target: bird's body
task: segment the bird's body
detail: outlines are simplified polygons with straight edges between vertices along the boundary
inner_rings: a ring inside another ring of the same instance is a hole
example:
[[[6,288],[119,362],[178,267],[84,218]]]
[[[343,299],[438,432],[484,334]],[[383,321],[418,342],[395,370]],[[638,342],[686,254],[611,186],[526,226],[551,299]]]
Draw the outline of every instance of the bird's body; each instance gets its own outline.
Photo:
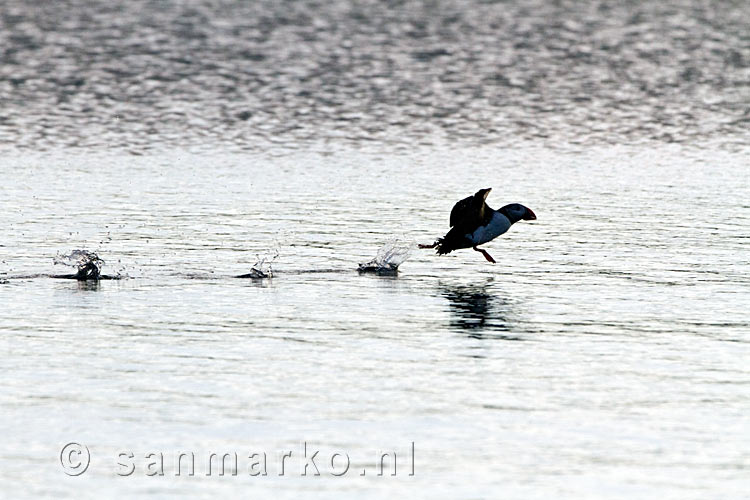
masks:
[[[519,220],[533,220],[537,218],[531,210],[519,204],[513,204],[507,205],[498,210],[491,209],[485,202],[491,188],[480,190],[474,195],[457,202],[450,213],[450,224],[451,228],[444,238],[439,238],[433,245],[418,245],[422,248],[436,248],[439,255],[465,248],[471,248],[483,254],[487,260],[494,263],[495,261],[486,251],[475,247],[492,240],[508,231],[513,224]]]
[[[509,230],[512,224],[506,216],[497,211],[493,211],[492,217],[486,225],[479,226],[473,233],[464,235],[473,242],[473,246],[486,243],[503,234]]]

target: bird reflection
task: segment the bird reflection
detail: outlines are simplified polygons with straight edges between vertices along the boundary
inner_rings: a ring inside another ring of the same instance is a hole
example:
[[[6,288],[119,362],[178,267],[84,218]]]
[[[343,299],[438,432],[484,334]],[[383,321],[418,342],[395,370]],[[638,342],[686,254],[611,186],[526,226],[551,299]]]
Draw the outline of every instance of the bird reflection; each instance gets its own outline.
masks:
[[[88,281],[77,281],[79,291],[96,291],[100,290],[100,281],[98,280]]]
[[[487,285],[455,286],[457,285],[447,286],[443,285],[440,293],[449,300],[450,328],[462,331],[472,338],[480,339],[493,338],[500,338],[508,340],[523,340],[519,337],[504,332],[511,332],[511,325],[508,319],[511,307],[510,303],[502,297],[489,293]]]

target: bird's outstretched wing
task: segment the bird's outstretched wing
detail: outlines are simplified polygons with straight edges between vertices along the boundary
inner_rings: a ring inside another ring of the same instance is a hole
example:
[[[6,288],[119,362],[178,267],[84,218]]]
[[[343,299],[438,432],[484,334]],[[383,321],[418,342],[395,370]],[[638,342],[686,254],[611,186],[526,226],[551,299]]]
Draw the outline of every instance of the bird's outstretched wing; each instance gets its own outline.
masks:
[[[472,195],[456,203],[453,208],[450,215],[450,227],[470,225],[481,218],[481,212],[482,204],[475,199],[476,195]]]
[[[473,201],[474,196],[470,196],[457,202],[452,209],[450,215],[450,227],[457,225],[461,221],[472,211]]]

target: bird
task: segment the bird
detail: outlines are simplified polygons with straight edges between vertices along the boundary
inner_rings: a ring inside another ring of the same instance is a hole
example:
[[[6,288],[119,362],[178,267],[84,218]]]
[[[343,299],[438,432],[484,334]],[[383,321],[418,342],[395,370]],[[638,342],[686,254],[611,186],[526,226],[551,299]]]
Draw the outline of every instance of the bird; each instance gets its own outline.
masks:
[[[478,190],[474,195],[463,199],[456,203],[451,211],[449,220],[451,229],[445,236],[436,240],[433,244],[427,245],[420,244],[418,248],[436,248],[439,255],[446,254],[459,249],[470,248],[483,254],[488,262],[496,263],[495,259],[485,250],[477,247],[488,242],[508,231],[512,225],[520,220],[536,220],[536,216],[532,210],[518,203],[514,203],[504,206],[498,210],[494,210],[487,205],[486,200],[492,188]]]

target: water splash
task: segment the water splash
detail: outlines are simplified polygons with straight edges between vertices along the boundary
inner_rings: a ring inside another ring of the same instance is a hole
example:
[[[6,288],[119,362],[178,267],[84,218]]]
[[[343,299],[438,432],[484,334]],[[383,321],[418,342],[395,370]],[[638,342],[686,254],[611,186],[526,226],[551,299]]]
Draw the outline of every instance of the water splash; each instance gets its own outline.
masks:
[[[389,274],[396,274],[400,265],[410,257],[411,253],[411,249],[415,243],[396,238],[387,242],[379,249],[375,258],[368,262],[359,264],[358,271],[362,273]]]
[[[101,269],[105,262],[94,252],[86,250],[76,249],[68,254],[58,253],[53,259],[54,264],[59,265],[63,265],[76,268],[76,274],[57,275],[51,276],[55,278],[60,278],[75,279],[79,281],[117,280],[123,277],[121,273],[122,269],[114,276],[101,274]]]
[[[252,267],[249,273],[238,276],[236,277],[240,278],[260,279],[273,278],[273,271],[272,264],[279,256],[279,252],[276,248],[272,256],[263,256],[257,255],[257,261]]]
[[[68,254],[58,253],[53,259],[54,264],[59,265],[63,265],[76,268],[80,271],[94,266],[99,273],[105,262],[94,252],[89,251],[87,250],[77,249]]]

